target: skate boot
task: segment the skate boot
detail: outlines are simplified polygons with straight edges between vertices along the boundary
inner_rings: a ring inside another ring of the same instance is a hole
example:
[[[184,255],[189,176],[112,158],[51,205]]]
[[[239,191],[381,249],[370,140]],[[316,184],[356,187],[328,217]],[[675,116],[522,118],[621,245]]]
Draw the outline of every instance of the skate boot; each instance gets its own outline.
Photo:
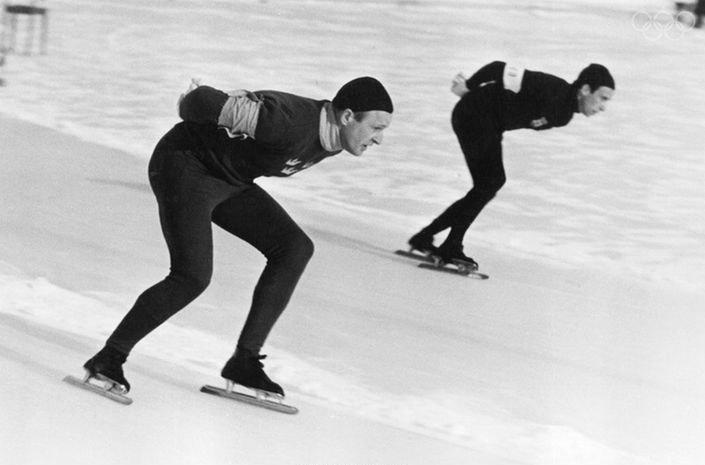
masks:
[[[463,252],[463,248],[462,244],[456,243],[443,243],[434,254],[434,258],[438,258],[442,263],[451,264],[461,264],[469,269],[474,271],[478,269],[478,265],[476,261],[470,257],[466,256]]]
[[[123,353],[109,346],[106,346],[83,365],[87,372],[88,378],[95,378],[113,385],[105,390],[111,390],[123,394],[129,392],[131,386],[124,376],[122,366],[125,363],[127,356]]]
[[[433,244],[433,235],[425,234],[423,231],[416,234],[409,239],[408,242],[412,250],[416,250],[425,254],[435,253],[437,249]]]
[[[227,380],[227,390],[232,391],[232,382],[254,390],[259,394],[270,395],[284,397],[284,392],[281,386],[270,379],[263,370],[263,364],[261,360],[265,359],[266,355],[253,354],[248,351],[238,349],[233,357],[229,359],[221,372],[221,376]]]

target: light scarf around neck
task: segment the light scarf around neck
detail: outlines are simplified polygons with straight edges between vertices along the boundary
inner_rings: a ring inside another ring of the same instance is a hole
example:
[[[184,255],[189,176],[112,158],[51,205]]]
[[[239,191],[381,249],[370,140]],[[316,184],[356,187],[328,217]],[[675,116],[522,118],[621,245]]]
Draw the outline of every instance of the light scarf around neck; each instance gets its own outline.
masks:
[[[329,152],[337,152],[343,149],[340,137],[340,129],[335,119],[335,112],[332,103],[326,102],[321,111],[319,129],[319,135],[321,144],[324,149]]]

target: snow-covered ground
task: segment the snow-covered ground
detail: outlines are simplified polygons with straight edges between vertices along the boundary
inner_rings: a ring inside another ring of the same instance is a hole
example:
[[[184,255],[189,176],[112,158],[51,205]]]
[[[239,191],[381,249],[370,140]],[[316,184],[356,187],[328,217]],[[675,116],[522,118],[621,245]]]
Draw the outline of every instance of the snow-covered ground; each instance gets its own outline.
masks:
[[[577,0],[568,2],[390,1],[224,1],[207,3],[176,1],[51,1],[49,55],[10,55],[0,74],[7,86],[0,88],[0,363],[0,463],[278,463],[697,464],[705,462],[705,321],[702,312],[705,253],[704,120],[705,32],[687,29],[656,29],[671,7],[664,2]],[[267,367],[302,412],[293,418],[199,394],[199,385],[218,382],[219,368],[232,351],[263,259],[244,244],[217,231],[214,283],[200,299],[138,345],[126,367],[135,403],[126,408],[59,382],[98,349],[140,291],[167,273],[167,257],[144,170],[154,142],[175,122],[175,100],[193,76],[220,88],[278,89],[329,99],[343,82],[360,75],[377,75],[391,91],[397,109],[383,144],[358,159],[343,154],[290,178],[261,181],[315,239],[316,254],[267,346]],[[616,75],[617,93],[607,112],[590,119],[577,115],[569,127],[544,132],[520,131],[505,134],[505,160],[509,181],[467,236],[466,247],[492,279],[481,282],[421,270],[389,253],[469,187],[467,171],[448,122],[455,98],[448,90],[452,76],[498,58],[572,80],[588,62],[605,63]]]

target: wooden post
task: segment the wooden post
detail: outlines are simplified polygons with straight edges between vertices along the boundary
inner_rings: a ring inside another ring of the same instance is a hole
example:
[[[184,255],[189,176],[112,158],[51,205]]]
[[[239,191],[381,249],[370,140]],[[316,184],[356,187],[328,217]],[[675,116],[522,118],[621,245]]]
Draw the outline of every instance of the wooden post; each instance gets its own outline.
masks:
[[[14,52],[16,48],[16,38],[18,27],[18,17],[22,15],[27,17],[27,30],[25,46],[25,54],[31,54],[33,47],[35,31],[35,19],[38,15],[41,19],[40,26],[40,40],[39,45],[41,54],[45,54],[47,50],[48,30],[48,9],[43,7],[39,7],[32,4],[4,4],[3,13],[3,22],[2,41],[0,47],[7,52]]]

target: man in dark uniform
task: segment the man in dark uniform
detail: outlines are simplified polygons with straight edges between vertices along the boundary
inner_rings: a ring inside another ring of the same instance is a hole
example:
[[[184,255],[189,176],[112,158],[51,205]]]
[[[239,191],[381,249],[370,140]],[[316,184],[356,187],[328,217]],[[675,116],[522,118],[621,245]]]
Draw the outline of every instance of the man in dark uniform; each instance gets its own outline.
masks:
[[[468,79],[461,74],[456,76],[451,90],[461,97],[452,114],[452,127],[458,139],[473,181],[473,187],[465,196],[454,203],[431,223],[411,238],[408,242],[412,248],[439,258],[445,263],[460,260],[476,268],[478,263],[463,253],[463,239],[466,231],[486,204],[494,197],[506,181],[502,158],[502,139],[504,131],[526,128],[537,130],[543,130],[567,125],[577,111],[589,117],[605,109],[606,104],[613,96],[615,84],[610,72],[602,65],[592,64],[585,68],[572,84],[550,74],[518,68],[496,61],[483,67]],[[438,247],[434,246],[433,237],[449,227],[450,231],[444,242]]]
[[[344,150],[358,157],[370,146],[382,143],[384,129],[390,124],[393,110],[392,101],[382,84],[374,78],[362,77],[345,84],[332,101],[316,100],[278,91],[236,91],[229,94],[207,86],[192,86],[179,102],[179,114],[183,121],[174,126],[157,144],[149,164],[149,179],[158,203],[161,226],[170,253],[171,267],[167,277],[142,293],[99,352],[84,364],[89,376],[115,383],[124,393],[130,390],[121,367],[133,347],[149,333],[201,294],[209,284],[212,273],[213,251],[211,222],[258,249],[268,260],[255,288],[250,310],[235,351],[220,373],[225,379],[250,388],[283,395],[283,389],[264,374],[260,350],[276,321],[286,306],[313,252],[313,243],[277,202],[253,181],[260,176],[289,176]]]

